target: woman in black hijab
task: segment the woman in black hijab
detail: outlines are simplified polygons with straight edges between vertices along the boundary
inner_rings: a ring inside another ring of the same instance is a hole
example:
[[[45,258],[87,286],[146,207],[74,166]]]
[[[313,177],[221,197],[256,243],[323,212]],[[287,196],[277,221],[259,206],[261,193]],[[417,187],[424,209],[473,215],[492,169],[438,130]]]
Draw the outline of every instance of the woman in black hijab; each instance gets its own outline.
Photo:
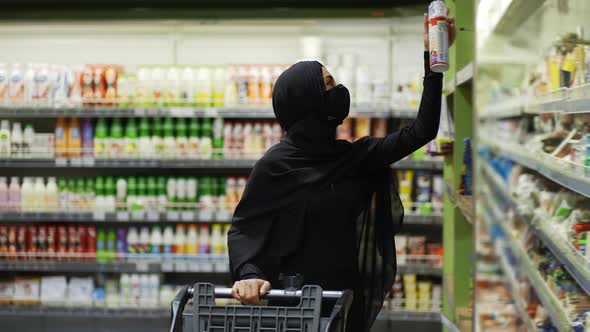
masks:
[[[272,285],[280,285],[279,276],[301,274],[304,284],[320,285],[323,289],[336,290],[350,289],[354,291],[354,298],[346,326],[348,331],[368,331],[382,306],[383,298],[392,286],[396,270],[394,235],[402,226],[403,208],[397,192],[397,184],[389,165],[405,157],[435,138],[438,130],[440,116],[443,75],[429,71],[428,53],[424,52],[425,77],[423,94],[417,118],[412,124],[382,138],[364,137],[352,143],[335,139],[336,129],[348,115],[350,103],[349,91],[344,86],[338,85],[326,68],[316,61],[299,62],[288,69],[277,79],[273,94],[273,110],[286,135],[282,142],[272,147],[255,165],[242,198],[235,211],[228,239],[231,272],[234,280],[233,296],[243,304],[259,304],[259,294],[266,294]],[[428,50],[427,22],[425,17],[424,49]],[[449,19],[450,39],[454,40],[454,20]]]

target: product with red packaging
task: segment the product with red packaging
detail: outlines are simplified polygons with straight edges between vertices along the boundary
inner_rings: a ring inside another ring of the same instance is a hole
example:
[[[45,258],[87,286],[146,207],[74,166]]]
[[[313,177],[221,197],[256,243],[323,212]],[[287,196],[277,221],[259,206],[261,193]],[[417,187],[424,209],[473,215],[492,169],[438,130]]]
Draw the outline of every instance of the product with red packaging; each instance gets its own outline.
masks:
[[[77,241],[79,245],[78,245],[76,253],[79,255],[75,258],[81,260],[86,260],[87,246],[88,246],[87,241],[87,228],[84,226],[78,226],[77,233]]]
[[[57,236],[56,227],[54,226],[48,226],[47,229],[46,251],[49,254],[47,255],[49,259],[53,259],[57,249]]]
[[[96,249],[96,230],[94,226],[88,226],[86,230],[85,248],[84,252],[88,254],[88,259],[94,261],[96,256],[95,257]]]
[[[67,230],[68,238],[68,254],[72,255],[72,257],[77,253],[79,252],[80,242],[79,244],[78,232],[76,226],[68,226]]]
[[[63,255],[67,253],[68,249],[68,235],[66,226],[62,225],[60,225],[59,227],[58,225],[57,240],[57,246],[56,251],[58,254],[58,260],[60,260],[64,259]]]
[[[9,250],[8,247],[8,228],[5,226],[1,226],[0,224],[0,258],[1,256],[4,260],[5,259]]]
[[[39,254],[38,259],[44,259],[48,256],[46,255],[47,249],[47,230],[46,226],[39,226],[37,232],[37,251]]]
[[[104,65],[93,65],[93,77],[92,82],[94,95],[94,99],[97,104],[103,104],[106,93],[105,67]]]
[[[8,229],[8,245],[9,259],[16,259],[17,247],[17,227],[15,226],[10,226]]]
[[[81,90],[81,96],[83,101],[83,105],[87,106],[91,105],[95,95],[94,90],[94,69],[90,65],[86,65],[83,69],[81,73],[79,78]]]
[[[19,226],[19,230],[18,241],[19,244],[18,251],[21,254],[32,254],[24,256],[30,259],[35,259],[38,251],[37,244],[37,230],[36,226]],[[22,235],[23,240],[21,243],[21,236]]]

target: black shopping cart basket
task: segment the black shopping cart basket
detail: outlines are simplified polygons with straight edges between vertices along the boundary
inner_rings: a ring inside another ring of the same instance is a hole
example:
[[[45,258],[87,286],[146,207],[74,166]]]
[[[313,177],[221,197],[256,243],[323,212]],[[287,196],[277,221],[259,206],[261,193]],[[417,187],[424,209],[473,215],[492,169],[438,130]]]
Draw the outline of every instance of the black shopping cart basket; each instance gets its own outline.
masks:
[[[324,291],[318,286],[305,286],[300,290],[271,290],[265,297],[269,301],[299,300],[299,304],[295,306],[253,306],[237,305],[219,306],[215,304],[215,298],[231,298],[231,288],[216,288],[210,283],[197,283],[192,287],[184,286],[176,296],[172,304],[172,320],[170,332],[296,332],[300,331],[313,332],[338,332],[345,331],[345,324],[348,312],[352,303],[353,295],[352,291]],[[335,303],[329,317],[321,317],[323,302],[331,301]]]

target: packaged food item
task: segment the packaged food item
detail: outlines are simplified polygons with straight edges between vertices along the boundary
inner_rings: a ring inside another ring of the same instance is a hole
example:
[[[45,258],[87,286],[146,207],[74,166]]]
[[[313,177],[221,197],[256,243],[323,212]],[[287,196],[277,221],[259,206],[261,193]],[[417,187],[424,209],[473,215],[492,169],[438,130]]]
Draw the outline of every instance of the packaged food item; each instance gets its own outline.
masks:
[[[412,198],[413,187],[414,171],[408,170],[403,171],[398,171],[398,177],[400,190],[399,191],[400,198],[405,210],[410,211],[413,205]]]
[[[237,100],[239,104],[244,105],[248,104],[249,100],[248,77],[248,68],[245,66],[238,67],[236,76],[237,80]]]
[[[203,107],[207,107],[212,105],[212,78],[211,69],[208,67],[202,66],[197,68],[197,73],[196,77],[197,79],[196,94],[195,98],[196,100],[197,106]]]
[[[38,303],[40,298],[40,278],[19,277],[15,277],[14,282],[14,289],[13,302],[17,304],[29,305]]]
[[[27,63],[27,68],[24,74],[23,82],[24,90],[24,103],[27,105],[33,105],[33,103],[36,98],[35,72],[36,70],[35,66],[31,63]]]
[[[416,171],[416,196],[415,201],[418,205],[417,207],[420,214],[425,215],[429,215],[432,213],[431,198],[431,174],[427,172],[421,171]]]
[[[19,102],[24,102],[24,80],[23,73],[21,67],[19,63],[15,63],[12,67],[9,75],[8,88],[8,97],[12,103]]]
[[[213,69],[212,99],[212,106],[216,107],[220,107],[224,106],[225,94],[225,83],[227,74],[225,67],[218,66]]]
[[[120,67],[113,65],[109,65],[105,67],[104,80],[104,102],[106,106],[115,106],[118,95],[117,92],[117,88],[118,76],[121,69]]]
[[[151,74],[149,87],[151,88],[148,95],[148,105],[161,105],[163,101],[164,86],[165,78],[164,69],[159,66],[152,66],[151,69]]]
[[[64,305],[67,297],[68,283],[65,276],[43,276],[40,280],[40,300],[43,305],[49,306]]]
[[[93,301],[94,282],[92,277],[71,277],[69,281],[68,286],[67,295],[68,303],[78,306],[85,306],[83,307],[91,306]]]
[[[433,72],[446,72],[449,67],[448,53],[449,45],[449,33],[447,20],[447,8],[442,0],[434,0],[429,6],[428,14],[429,32],[430,62],[430,67]]]
[[[81,96],[85,106],[91,106],[93,101],[95,96],[94,85],[95,73],[94,68],[89,65],[85,65],[83,69],[80,76]],[[100,71],[99,74],[100,76]]]
[[[164,105],[171,106],[176,106],[181,105],[181,74],[176,66],[171,66],[166,69],[165,91]]]
[[[424,256],[426,253],[426,236],[408,236],[408,252],[411,258],[409,260],[410,263],[420,263],[421,258],[416,256]]]
[[[394,241],[396,249],[396,256],[397,264],[400,265],[405,265],[408,251],[407,243],[408,239],[409,238],[405,235],[395,235],[394,237]]]
[[[35,72],[34,77],[34,94],[33,96],[36,101],[35,103],[39,105],[47,105],[49,100],[50,88],[49,75],[49,71],[48,64],[40,64]]]

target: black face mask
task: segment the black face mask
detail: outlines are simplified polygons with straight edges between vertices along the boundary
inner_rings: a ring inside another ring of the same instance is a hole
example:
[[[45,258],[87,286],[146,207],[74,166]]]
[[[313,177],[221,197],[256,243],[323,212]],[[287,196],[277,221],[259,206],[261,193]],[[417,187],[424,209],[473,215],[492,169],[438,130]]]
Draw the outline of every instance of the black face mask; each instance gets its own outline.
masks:
[[[343,84],[339,84],[331,89],[325,92],[325,110],[329,120],[336,120],[340,123],[349,115],[350,103],[350,94],[347,88]]]

